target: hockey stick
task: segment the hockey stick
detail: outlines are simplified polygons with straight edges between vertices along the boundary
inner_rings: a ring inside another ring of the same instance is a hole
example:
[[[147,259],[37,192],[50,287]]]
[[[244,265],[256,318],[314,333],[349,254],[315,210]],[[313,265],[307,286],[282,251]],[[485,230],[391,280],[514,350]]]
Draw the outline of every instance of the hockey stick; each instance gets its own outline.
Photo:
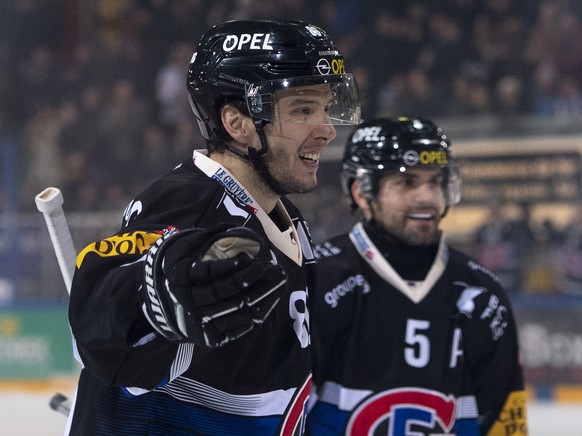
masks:
[[[61,192],[58,188],[48,187],[35,197],[36,206],[39,211],[43,213],[61,272],[68,293],[70,293],[73,275],[75,268],[76,254],[71,235],[62,207],[64,201]]]
[[[64,200],[61,192],[58,188],[48,187],[35,197],[36,206],[39,211],[43,213],[65,285],[68,293],[70,294],[72,280],[75,268],[76,257],[76,253],[69,228],[62,207]],[[68,416],[71,408],[71,401],[64,395],[60,393],[55,393],[48,404],[52,409]]]
[[[70,399],[61,393],[55,393],[50,400],[49,405],[51,409],[61,413],[66,416],[69,416],[72,405]]]

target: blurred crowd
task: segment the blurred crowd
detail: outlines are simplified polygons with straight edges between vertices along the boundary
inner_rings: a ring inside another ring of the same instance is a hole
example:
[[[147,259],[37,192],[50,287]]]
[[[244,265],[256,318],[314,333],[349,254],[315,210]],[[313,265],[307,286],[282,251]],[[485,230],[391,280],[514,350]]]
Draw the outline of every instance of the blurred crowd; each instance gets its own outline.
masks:
[[[582,296],[582,224],[579,218],[582,211],[582,205],[578,206],[574,218],[563,228],[556,227],[554,223],[547,219],[535,224],[532,219],[531,205],[527,203],[515,204],[495,204],[490,210],[490,214],[485,221],[472,236],[470,252],[481,264],[495,273],[508,292],[513,296],[523,292],[542,294],[558,292],[576,296]],[[513,208],[515,213],[506,213]]]
[[[121,211],[135,192],[191,154],[192,149],[203,144],[188,103],[185,85],[186,68],[200,36],[213,25],[229,19],[293,17],[313,23],[327,30],[346,58],[348,69],[356,74],[362,97],[364,117],[391,115],[419,115],[435,118],[462,116],[495,116],[511,125],[514,117],[526,115],[547,120],[580,120],[582,116],[582,2],[573,0],[304,0],[116,0],[14,0],[3,2],[0,25],[0,213],[33,212],[35,195],[48,185],[62,188],[67,212]],[[511,290],[537,285],[541,292],[556,286],[582,294],[582,229],[574,224],[559,234],[549,232],[532,235],[526,224],[493,216],[473,237],[474,255],[503,278]],[[336,174],[321,176],[329,178],[327,186],[323,182],[318,199],[329,194],[327,203],[312,199],[318,214],[312,230],[316,240],[331,228],[346,228],[352,220],[337,199],[339,195]],[[539,265],[558,265],[547,273],[522,263],[533,247],[545,246]],[[566,277],[572,278],[572,283],[556,283]]]
[[[542,117],[572,119],[582,116],[582,2],[574,0],[308,0],[209,0],[100,0],[92,2],[77,0],[23,0],[4,2],[0,25],[0,136],[4,174],[0,205],[25,212],[35,207],[29,198],[48,184],[62,187],[70,210],[87,211],[122,208],[131,194],[187,156],[201,141],[188,104],[185,89],[185,70],[199,38],[211,25],[230,19],[285,17],[302,19],[319,25],[328,31],[347,59],[348,69],[355,73],[364,100],[364,116],[404,114],[437,117],[492,113],[510,121],[513,115],[527,113]]]

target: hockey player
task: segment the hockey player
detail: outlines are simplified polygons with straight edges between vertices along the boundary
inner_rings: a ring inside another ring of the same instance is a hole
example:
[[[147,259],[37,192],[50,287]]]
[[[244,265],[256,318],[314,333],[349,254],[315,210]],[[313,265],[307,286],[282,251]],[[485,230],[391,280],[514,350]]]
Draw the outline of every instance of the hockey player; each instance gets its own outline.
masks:
[[[116,234],[87,246],[79,255],[70,298],[69,318],[82,370],[69,425],[71,435],[284,435],[300,434],[305,426],[303,418],[311,382],[311,367],[307,292],[311,285],[314,261],[310,238],[304,220],[285,194],[311,191],[315,186],[320,155],[336,134],[334,124],[359,122],[360,105],[353,77],[345,72],[343,59],[324,30],[300,21],[231,21],[212,28],[202,38],[186,73],[191,106],[207,145],[134,198],[124,213],[122,227]]]
[[[334,237],[316,246],[314,252],[317,259],[317,286],[311,300],[312,348],[315,354],[313,374],[314,393],[309,402],[308,428],[313,435],[517,435],[526,435],[525,399],[514,320],[509,302],[494,275],[473,260],[448,246],[439,226],[449,207],[460,201],[460,179],[448,139],[432,121],[418,118],[370,120],[357,128],[347,142],[341,170],[342,186],[354,209],[360,209],[364,218],[347,234]]]

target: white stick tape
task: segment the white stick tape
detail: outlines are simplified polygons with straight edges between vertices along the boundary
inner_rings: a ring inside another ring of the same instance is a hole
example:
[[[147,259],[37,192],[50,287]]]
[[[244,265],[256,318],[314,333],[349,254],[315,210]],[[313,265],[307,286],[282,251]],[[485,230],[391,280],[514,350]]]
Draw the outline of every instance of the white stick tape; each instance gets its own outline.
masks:
[[[35,197],[36,205],[39,211],[43,213],[58,262],[65,285],[68,293],[70,293],[73,275],[75,270],[76,257],[76,253],[69,228],[62,207],[64,200],[61,192],[58,188],[48,187]]]

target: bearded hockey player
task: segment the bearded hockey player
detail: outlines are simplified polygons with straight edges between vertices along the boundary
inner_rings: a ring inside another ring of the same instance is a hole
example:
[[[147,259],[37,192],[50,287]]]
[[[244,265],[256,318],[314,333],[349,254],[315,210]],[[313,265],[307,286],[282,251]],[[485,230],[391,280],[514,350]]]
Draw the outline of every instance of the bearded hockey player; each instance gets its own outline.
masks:
[[[515,324],[509,301],[494,275],[473,260],[447,245],[439,226],[449,207],[460,201],[460,179],[449,141],[431,120],[416,118],[370,120],[354,130],[347,143],[341,169],[342,186],[354,209],[360,209],[364,218],[347,234],[338,236],[316,246],[317,286],[311,300],[312,342],[314,354],[314,394],[309,402],[308,429],[312,435],[381,435],[385,436],[432,435],[525,435],[527,431],[525,398]]]
[[[360,105],[353,77],[345,72],[343,58],[323,29],[300,21],[231,21],[213,28],[202,37],[187,74],[187,86],[194,115],[207,142],[205,150],[200,150],[141,193],[127,207],[120,232],[86,247],[79,255],[71,292],[69,321],[83,367],[69,424],[69,434],[82,436],[127,435],[300,435],[306,425],[303,418],[311,383],[311,368],[307,292],[312,286],[314,257],[304,219],[284,194],[310,191],[315,187],[320,154],[336,135],[334,124],[359,122]]]

